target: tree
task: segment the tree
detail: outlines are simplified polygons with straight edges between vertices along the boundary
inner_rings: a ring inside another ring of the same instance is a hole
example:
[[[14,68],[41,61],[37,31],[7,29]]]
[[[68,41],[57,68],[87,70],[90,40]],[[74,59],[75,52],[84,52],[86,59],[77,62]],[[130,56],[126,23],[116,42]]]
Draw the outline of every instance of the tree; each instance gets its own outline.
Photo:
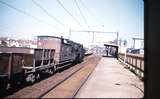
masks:
[[[7,46],[7,42],[3,40],[1,42],[2,47],[3,46]]]

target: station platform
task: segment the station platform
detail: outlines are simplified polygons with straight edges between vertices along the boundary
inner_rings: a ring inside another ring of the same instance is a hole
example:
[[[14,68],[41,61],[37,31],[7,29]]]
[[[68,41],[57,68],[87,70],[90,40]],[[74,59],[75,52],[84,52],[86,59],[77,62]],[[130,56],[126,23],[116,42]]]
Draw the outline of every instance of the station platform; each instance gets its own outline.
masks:
[[[103,57],[91,75],[81,88],[75,97],[76,98],[143,98],[144,94],[144,86],[143,81],[140,80],[137,76],[120,64],[117,59],[110,57]]]

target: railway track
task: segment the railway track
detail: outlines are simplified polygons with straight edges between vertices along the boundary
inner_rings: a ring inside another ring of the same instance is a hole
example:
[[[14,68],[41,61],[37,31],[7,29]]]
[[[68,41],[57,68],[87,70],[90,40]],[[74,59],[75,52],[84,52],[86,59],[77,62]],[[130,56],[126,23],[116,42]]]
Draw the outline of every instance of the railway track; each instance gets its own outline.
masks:
[[[86,67],[84,67],[73,75],[68,79],[62,83],[62,84],[58,86],[54,89],[42,97],[43,98],[53,98],[51,97],[58,98],[74,98],[78,92],[80,88],[81,88],[88,78],[89,76],[92,72],[98,63],[100,59],[100,57],[95,57],[97,58],[91,59],[93,60],[89,62],[84,66]],[[63,95],[62,93],[63,91]]]
[[[72,76],[77,72],[83,68],[84,67],[81,67],[79,68],[75,71],[62,80],[59,82],[54,86],[49,89],[45,92],[38,96],[38,98],[44,97],[45,95],[58,86],[66,80],[70,78]]]
[[[85,57],[84,61],[80,64],[74,66],[67,69],[62,72],[57,73],[54,75],[46,79],[34,84],[35,85],[28,86],[14,93],[7,96],[5,97],[8,98],[38,98],[55,97],[74,97],[78,91],[79,89],[87,79],[91,73],[91,71],[93,71],[93,66],[94,68],[99,61],[100,59],[100,57],[94,56],[93,55]],[[66,95],[64,94],[64,90],[68,89],[73,91],[68,91],[70,92]],[[78,77],[78,75],[80,75],[83,74],[83,77],[81,76]],[[78,84],[77,86],[73,86],[76,84]],[[62,96],[62,92],[63,90],[63,94]],[[90,71],[90,72],[87,71],[91,70]],[[59,89],[60,87],[61,89],[61,90]],[[94,67],[93,65],[94,63]],[[79,82],[78,80],[79,78]],[[92,66],[92,69],[91,68]],[[78,82],[75,82],[76,81]],[[57,94],[54,94],[55,93]]]

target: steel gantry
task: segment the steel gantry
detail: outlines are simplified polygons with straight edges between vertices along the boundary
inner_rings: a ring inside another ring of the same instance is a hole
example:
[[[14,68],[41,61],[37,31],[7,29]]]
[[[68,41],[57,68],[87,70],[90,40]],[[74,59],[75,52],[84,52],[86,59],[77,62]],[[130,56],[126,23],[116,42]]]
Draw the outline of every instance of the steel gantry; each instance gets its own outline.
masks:
[[[101,31],[97,31],[83,30],[71,30],[70,28],[69,37],[70,40],[71,32],[84,32],[91,33],[89,32],[93,33],[92,38],[92,44],[94,41],[94,34],[97,33],[112,33],[116,34],[116,42],[118,45],[119,33],[120,32],[111,32]]]
[[[133,43],[133,48],[135,48],[135,40],[145,40],[141,38],[132,37],[134,38],[132,38],[134,42]]]

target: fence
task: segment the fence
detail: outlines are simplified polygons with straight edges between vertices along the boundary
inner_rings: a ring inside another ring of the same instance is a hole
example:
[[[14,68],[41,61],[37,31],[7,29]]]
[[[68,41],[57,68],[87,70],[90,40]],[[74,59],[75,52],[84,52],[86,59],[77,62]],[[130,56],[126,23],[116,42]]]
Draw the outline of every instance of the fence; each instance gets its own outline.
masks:
[[[119,53],[118,56],[119,61],[123,62],[127,67],[128,68],[132,71],[143,80],[144,74],[144,59],[143,55],[133,54],[127,53],[126,55],[126,59],[125,56],[125,54],[123,53]],[[124,57],[125,58],[125,63],[124,61]]]

